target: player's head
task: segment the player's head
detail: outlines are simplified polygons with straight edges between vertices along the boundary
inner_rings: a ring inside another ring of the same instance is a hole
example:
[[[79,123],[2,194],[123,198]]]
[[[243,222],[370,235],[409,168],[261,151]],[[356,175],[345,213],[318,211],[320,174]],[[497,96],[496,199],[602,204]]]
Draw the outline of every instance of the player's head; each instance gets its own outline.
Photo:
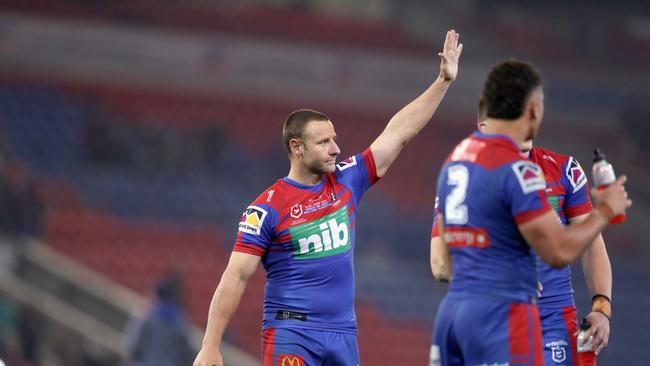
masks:
[[[509,121],[524,119],[529,127],[527,133],[526,140],[534,138],[541,122],[544,110],[542,83],[542,78],[538,71],[530,64],[515,60],[508,60],[497,65],[491,70],[485,83],[481,98],[484,100],[487,118]]]
[[[485,100],[481,97],[479,100],[477,111],[477,127],[479,131],[483,132],[488,123],[487,112],[487,108]],[[529,154],[527,153],[532,149],[533,145],[533,138],[525,140],[520,146],[521,153]]]
[[[318,174],[326,174],[334,171],[336,158],[340,153],[336,140],[336,134],[333,126],[329,119],[325,114],[309,109],[301,109],[291,113],[285,122],[283,129],[283,140],[285,147],[288,151],[290,160],[302,164],[311,171]]]

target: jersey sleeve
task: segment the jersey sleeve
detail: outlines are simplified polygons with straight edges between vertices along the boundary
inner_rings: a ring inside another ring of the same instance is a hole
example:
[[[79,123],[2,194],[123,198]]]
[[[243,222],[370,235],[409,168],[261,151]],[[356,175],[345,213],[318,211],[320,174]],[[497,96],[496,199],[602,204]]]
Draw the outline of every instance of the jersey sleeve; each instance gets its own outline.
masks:
[[[338,182],[342,183],[350,188],[354,197],[356,204],[360,200],[361,196],[373,185],[380,179],[377,174],[374,158],[369,147],[361,153],[355,155],[337,164],[335,174]]]
[[[581,166],[577,160],[570,156],[568,160],[562,167],[563,171],[561,181],[565,188],[566,194],[564,207],[566,219],[570,219],[581,215],[590,213],[592,210],[592,205],[589,193],[589,187],[587,178]]]
[[[517,225],[523,224],[543,214],[552,209],[546,197],[545,189],[546,185],[544,175],[541,168],[536,164],[530,161],[524,160],[518,160],[504,168],[505,179],[502,188],[505,192],[505,197],[511,211],[511,213]]]
[[[438,217],[440,212],[439,203],[439,198],[437,195],[435,198],[434,210],[432,227],[431,232],[431,238],[434,238],[440,236],[439,232],[438,221]]]
[[[278,221],[278,212],[270,205],[254,202],[244,210],[238,225],[238,232],[236,241],[233,250],[236,251],[255,255],[262,256],[267,252],[273,239],[273,234]]]

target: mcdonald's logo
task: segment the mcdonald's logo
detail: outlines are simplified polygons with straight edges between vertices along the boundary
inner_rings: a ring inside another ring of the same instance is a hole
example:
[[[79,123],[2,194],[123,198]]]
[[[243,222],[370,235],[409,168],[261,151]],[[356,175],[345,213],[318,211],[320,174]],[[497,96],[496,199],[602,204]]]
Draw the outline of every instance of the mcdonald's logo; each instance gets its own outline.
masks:
[[[277,365],[280,366],[305,366],[303,357],[302,357],[295,355],[278,355],[278,360]]]

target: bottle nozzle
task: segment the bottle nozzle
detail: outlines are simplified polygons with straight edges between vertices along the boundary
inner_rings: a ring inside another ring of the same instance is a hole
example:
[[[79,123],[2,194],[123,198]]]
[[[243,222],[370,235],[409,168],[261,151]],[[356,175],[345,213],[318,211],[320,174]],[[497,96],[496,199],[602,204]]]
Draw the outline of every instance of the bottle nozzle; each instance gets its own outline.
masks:
[[[601,151],[599,148],[595,148],[593,162],[597,162],[605,160],[605,156]]]
[[[585,318],[583,318],[580,324],[579,329],[583,331],[584,331],[588,330],[591,326],[590,322]]]

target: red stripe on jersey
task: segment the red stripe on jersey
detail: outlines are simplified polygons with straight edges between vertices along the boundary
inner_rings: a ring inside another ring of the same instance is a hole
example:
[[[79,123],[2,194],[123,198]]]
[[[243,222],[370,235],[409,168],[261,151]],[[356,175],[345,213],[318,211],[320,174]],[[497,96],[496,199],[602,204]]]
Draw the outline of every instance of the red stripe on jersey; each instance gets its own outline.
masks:
[[[533,354],[533,366],[544,366],[543,344],[542,335],[542,330],[540,317],[538,307],[535,305],[529,305],[531,312],[532,320]]]
[[[586,214],[590,214],[593,209],[592,204],[590,201],[588,201],[584,203],[576,206],[570,207],[566,207],[565,210],[566,215],[567,219],[573,218],[579,216]]]
[[[541,215],[546,213],[547,211],[552,210],[551,206],[544,195],[544,192],[540,190],[538,193],[538,198],[542,204],[541,208],[535,210],[527,211],[520,213],[514,217],[515,221],[517,225],[521,225]]]
[[[262,355],[263,359],[262,362],[262,366],[274,366],[274,362],[275,358],[274,355],[275,349],[274,351],[275,335],[275,328],[267,328],[262,334]]]
[[[445,241],[449,247],[471,247],[481,249],[489,248],[490,242],[487,230],[481,228],[459,227],[446,227],[444,233]]]
[[[369,180],[369,184],[372,185],[378,181],[382,177],[378,177],[374,157],[372,151],[370,147],[363,151],[362,156],[366,165],[368,172]]]
[[[538,309],[535,305],[525,304],[511,304],[510,309],[508,323],[509,333],[510,363],[515,364],[526,364],[536,366],[544,366],[541,325]]]
[[[562,312],[569,339],[570,349],[572,356],[572,366],[579,366],[579,358],[577,352],[577,336],[575,335],[578,330],[576,314],[576,309],[571,306],[569,307],[563,307]]]
[[[514,364],[521,363],[530,363],[531,344],[529,314],[528,304],[511,304],[510,307],[508,320],[509,344],[510,362]]]
[[[438,221],[440,217],[440,209],[438,208],[436,208],[435,213],[434,222],[432,226],[431,234],[431,238],[434,238],[439,236],[439,223]]]
[[[262,257],[265,253],[265,250],[259,246],[237,242],[234,247],[233,251],[246,253]]]
[[[431,234],[431,238],[434,238],[439,237],[439,229],[437,221],[432,227]]]

